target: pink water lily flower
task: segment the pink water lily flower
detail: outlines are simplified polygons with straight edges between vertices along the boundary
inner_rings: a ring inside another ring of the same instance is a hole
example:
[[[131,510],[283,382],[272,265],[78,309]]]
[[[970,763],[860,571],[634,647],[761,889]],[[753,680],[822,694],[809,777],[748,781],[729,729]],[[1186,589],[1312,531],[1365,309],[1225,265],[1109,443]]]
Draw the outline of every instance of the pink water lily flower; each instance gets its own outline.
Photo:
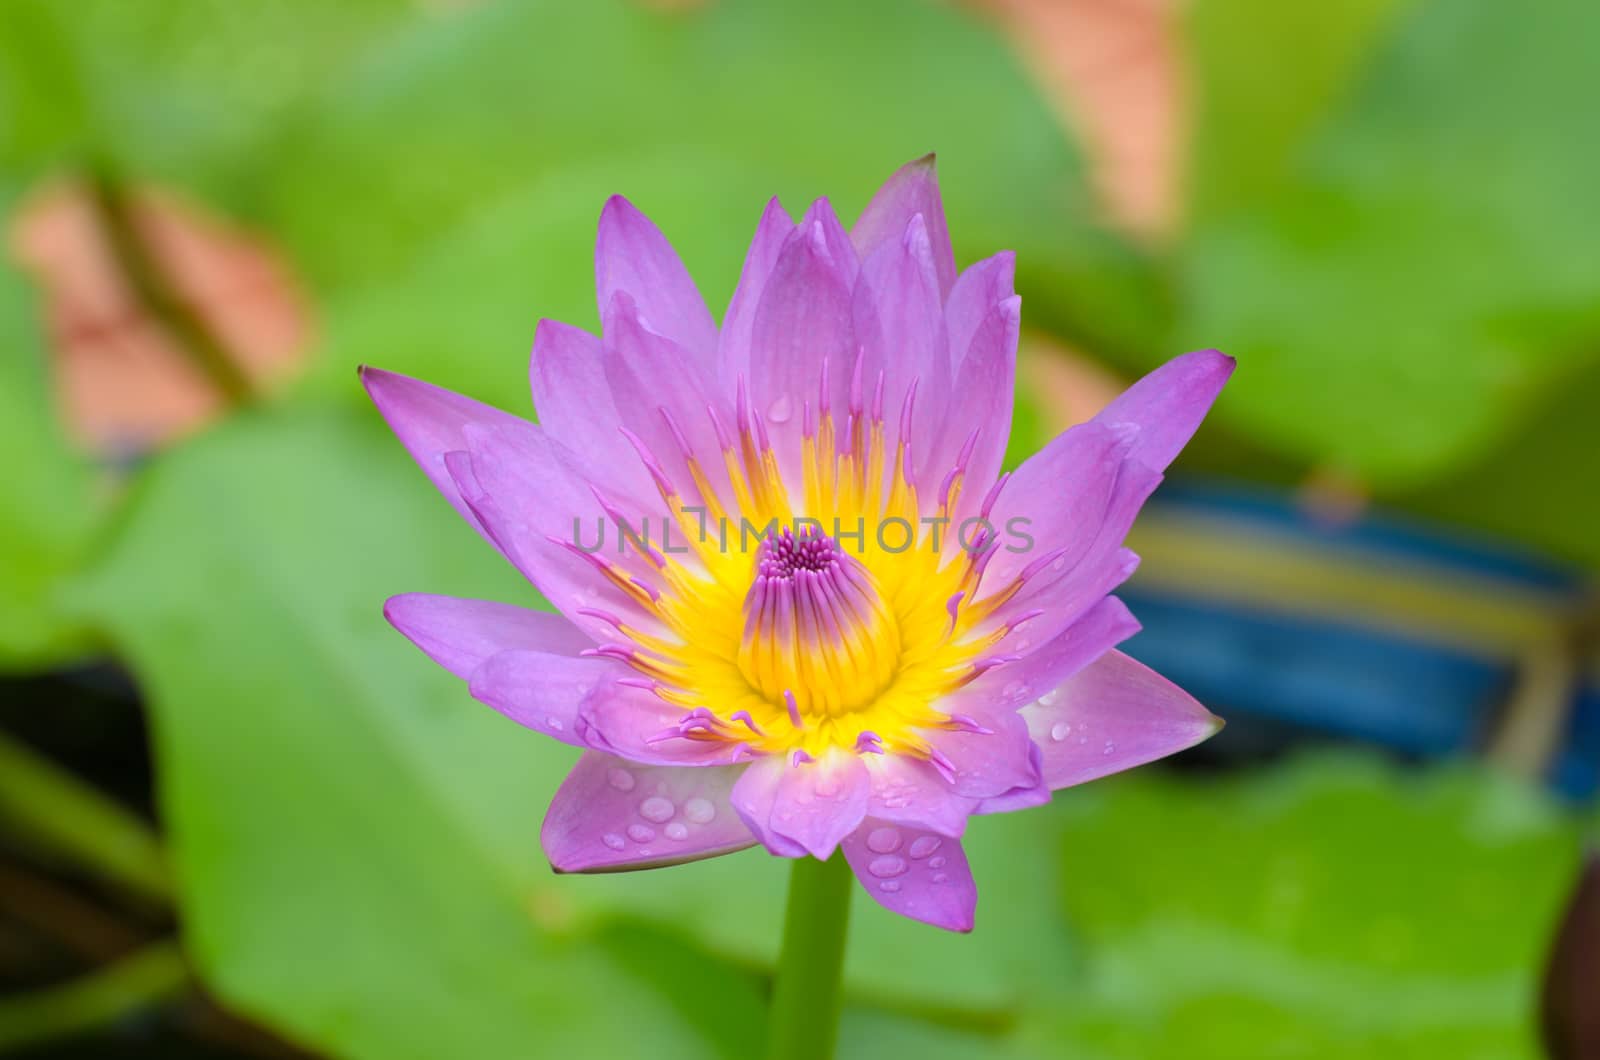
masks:
[[[1164,757],[1207,738],[1221,723],[1179,688],[1113,648],[1139,628],[1113,591],[1138,562],[1122,543],[1133,520],[1230,375],[1232,360],[1210,350],[1180,357],[1142,379],[1091,421],[1068,430],[1009,475],[1000,474],[1010,427],[1020,310],[1009,252],[956,271],[931,157],[895,172],[848,232],[821,199],[796,224],[775,199],[762,215],[720,328],[666,238],[624,198],[608,200],[600,216],[595,268],[603,337],[548,319],[536,327],[531,374],[538,425],[406,376],[366,370],[367,390],[408,451],[461,514],[560,612],[413,593],[389,600],[387,618],[435,661],[468,682],[472,695],[521,725],[583,750],[543,821],[542,846],[557,871],[596,872],[667,865],[761,845],[778,857],[827,859],[839,848],[874,901],[898,913],[960,932],[972,928],[977,894],[961,841],[969,816],[1043,805],[1055,790]]]

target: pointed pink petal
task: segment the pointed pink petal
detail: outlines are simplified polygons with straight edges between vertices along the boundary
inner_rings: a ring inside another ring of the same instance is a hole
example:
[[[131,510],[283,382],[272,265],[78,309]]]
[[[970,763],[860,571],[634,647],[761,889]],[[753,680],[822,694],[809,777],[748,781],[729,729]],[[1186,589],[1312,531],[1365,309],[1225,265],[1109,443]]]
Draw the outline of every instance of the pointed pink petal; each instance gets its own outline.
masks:
[[[853,317],[860,350],[862,383],[869,396],[876,395],[881,376],[884,414],[891,431],[886,443],[891,454],[899,440],[899,419],[910,385],[916,384],[912,437],[913,457],[926,457],[931,449],[928,440],[945,430],[958,431],[944,421],[951,380],[938,278],[924,221],[920,215],[913,218],[900,238],[882,243],[862,265],[853,295]]]
[[[871,785],[864,765],[856,754],[835,749],[819,760],[791,763],[776,754],[752,765],[733,790],[732,802],[747,825],[776,855],[791,856],[795,848],[825,861],[844,837],[856,828],[866,811]]]
[[[581,329],[553,320],[542,320],[537,324],[530,370],[533,399],[540,425],[548,436],[561,441],[579,457],[581,468],[595,475],[607,470],[629,493],[648,496],[653,490],[645,469],[618,427],[623,423],[606,377],[600,340]]]
[[[666,702],[646,688],[611,681],[597,687],[580,710],[580,724],[588,745],[635,762],[665,766],[702,767],[735,763],[748,756],[748,749],[737,737],[737,728],[732,739],[711,739],[692,731],[680,732],[680,725],[689,714],[683,707]]]
[[[929,762],[901,754],[863,755],[873,785],[867,813],[883,820],[958,837],[963,833],[967,819],[977,805],[976,800],[955,794],[949,784]]]
[[[602,209],[596,248],[596,288],[599,310],[604,315],[616,292],[626,292],[636,301],[649,329],[676,342],[707,368],[713,367],[718,338],[715,325],[692,279],[664,235],[639,211],[622,196],[613,196]]]
[[[1000,795],[981,800],[972,812],[981,815],[1013,812],[1045,805],[1051,801],[1051,788],[1041,774],[1041,780],[1033,786],[1019,787]]]
[[[497,653],[478,666],[469,677],[469,690],[474,697],[524,727],[530,728],[577,747],[586,745],[580,720],[580,705],[599,684],[614,677],[620,665],[611,660],[551,654],[539,651],[511,650]]]
[[[980,599],[1007,589],[1023,573],[1029,574],[1021,590],[1008,601],[1011,610],[1027,610],[1046,602],[1059,609],[1065,599],[1057,584],[1070,577],[1073,585],[1099,584],[1105,565],[1122,566],[1119,549],[1144,502],[1162,479],[1160,473],[1128,457],[1134,443],[1132,428],[1116,429],[1090,422],[1066,430],[1010,475],[994,502],[989,518],[1000,533],[1000,547],[987,564],[978,593]],[[1074,598],[1069,601],[1079,612],[1094,600]]]
[[[431,481],[473,527],[493,540],[465,500],[445,464],[445,453],[466,449],[465,428],[469,425],[495,426],[513,434],[536,434],[538,428],[520,418],[442,388],[399,374],[364,366],[361,372],[362,382],[387,423]]]
[[[1033,788],[1041,782],[1040,764],[1026,724],[1015,711],[1004,705],[989,705],[973,706],[967,712],[990,732],[923,730],[924,738],[947,762],[953,775],[947,780],[948,788],[954,795],[973,800],[997,797],[1019,788]]]
[[[594,562],[603,560],[629,576],[646,577],[655,569],[631,549],[619,555],[614,527],[605,531],[603,549],[588,557],[567,547],[579,543],[590,549],[600,532],[595,522],[606,517],[592,486],[577,469],[575,457],[532,425],[519,432],[470,425],[463,429],[467,451],[447,454],[446,464],[460,493],[487,535],[562,614],[597,640],[615,639],[615,628],[596,616],[596,610],[616,615],[637,628],[659,628],[653,616],[597,569]],[[613,484],[601,483],[631,526],[662,526],[666,513],[658,500],[653,507],[623,495]]]
[[[725,403],[708,367],[701,364],[677,343],[648,329],[634,300],[625,292],[618,292],[605,312],[602,354],[605,375],[621,423],[642,442],[655,460],[668,471],[674,487],[681,492],[692,487],[682,451],[686,442],[704,472],[724,482],[722,452],[706,409],[713,406],[724,423],[732,422],[733,409]],[[626,448],[626,462],[642,467],[640,456],[620,432],[615,432]]]
[[[1164,470],[1193,435],[1234,369],[1235,360],[1214,350],[1203,350],[1183,355],[1159,367],[1136,382],[1096,416],[1095,421],[1109,426],[1130,425],[1139,429],[1130,457],[1158,470]]]
[[[873,900],[891,911],[931,925],[962,933],[972,930],[978,893],[960,840],[869,817],[840,844],[856,876]]]
[[[885,242],[899,238],[914,215],[922,214],[927,227],[938,278],[941,299],[950,292],[956,277],[955,264],[935,169],[935,157],[931,154],[907,164],[895,172],[877,192],[852,229],[851,237],[864,259]]]
[[[776,831],[771,825],[772,809],[789,767],[780,755],[769,755],[750,764],[736,783],[729,800],[745,825],[771,854],[782,857],[803,857],[807,855],[805,848],[796,841]]]
[[[725,315],[719,335],[719,378],[725,393],[732,393],[736,381],[741,375],[748,379],[751,344],[755,317],[761,295],[776,264],[780,250],[797,226],[775,197],[766,205],[750,244],[738,283]]]
[[[744,766],[686,769],[640,766],[594,750],[581,757],[553,798],[541,829],[541,846],[558,872],[606,872],[659,867],[718,856],[752,846],[756,841],[732,808],[728,797]]]
[[[1010,434],[1017,346],[1020,327],[1020,298],[1013,296],[992,306],[964,354],[951,393],[948,410],[927,434],[914,440],[921,455],[929,460],[920,480],[935,487],[927,491],[930,510],[940,504],[937,490],[976,430],[976,442],[968,453],[962,493],[956,509],[955,526],[978,514],[989,485],[999,476]]]
[[[1003,251],[970,266],[957,278],[945,306],[945,311],[953,369],[958,367],[966,355],[979,328],[994,306],[1014,295],[1015,254],[1011,251]]]
[[[595,644],[585,633],[559,615],[500,603],[419,593],[392,596],[384,606],[385,618],[429,657],[457,676],[467,680],[478,666],[498,652],[519,649],[573,656]]]
[[[951,714],[965,714],[992,728],[991,718],[998,712],[1013,711],[1042,697],[1139,630],[1139,624],[1118,597],[1106,597],[1061,633],[1019,660],[999,664],[941,701],[940,708]]]
[[[764,416],[776,450],[787,471],[799,464],[805,405],[818,408],[823,362],[828,363],[829,401],[836,417],[845,411],[857,344],[853,323],[851,289],[857,268],[853,249],[836,247],[841,230],[821,199],[786,242],[763,291],[753,325],[748,385],[753,412]],[[839,260],[842,253],[851,255],[848,261]]]
[[[1120,652],[1110,651],[1021,712],[1035,741],[1041,749],[1045,779],[1052,789],[1074,785],[1150,762],[1195,745],[1217,732],[1223,723],[1182,690],[1158,674]]]

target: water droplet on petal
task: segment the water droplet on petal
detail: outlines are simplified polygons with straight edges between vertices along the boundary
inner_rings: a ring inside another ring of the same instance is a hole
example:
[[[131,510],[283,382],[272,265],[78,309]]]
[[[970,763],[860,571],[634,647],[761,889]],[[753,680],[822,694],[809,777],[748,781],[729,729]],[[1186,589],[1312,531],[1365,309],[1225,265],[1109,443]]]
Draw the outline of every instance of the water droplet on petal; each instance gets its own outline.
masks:
[[[1051,571],[1060,571],[1066,566],[1066,557],[1057,558],[1050,566]]]
[[[558,717],[554,715],[547,715],[545,720],[548,729],[554,732],[559,732],[563,730],[564,726],[562,720]]]
[[[942,884],[948,881],[949,878],[947,874],[941,873],[937,873],[932,878],[932,882],[936,884]]]
[[[1002,694],[1005,698],[1013,698],[1023,694],[1026,686],[1021,680],[1012,680],[1003,687]]]
[[[1103,747],[1102,752],[1103,755],[1111,755],[1115,749],[1115,744],[1111,741],[1106,741]]]
[[[897,829],[890,827],[879,827],[868,834],[866,844],[871,851],[878,854],[891,854],[899,848],[902,842],[901,837]]]
[[[676,808],[671,800],[661,796],[653,796],[644,800],[640,807],[639,813],[648,820],[657,823],[663,823],[671,819],[676,814]]]
[[[785,393],[772,402],[767,411],[767,419],[774,424],[784,424],[793,416],[793,405],[789,396]]]
[[[689,821],[698,824],[704,824],[713,820],[716,814],[716,808],[712,802],[702,797],[693,797],[686,801],[683,809],[684,815]]]
[[[886,855],[874,859],[869,863],[868,870],[873,876],[884,878],[898,876],[904,873],[908,866],[906,860],[896,855]]]
[[[942,855],[929,859],[928,864],[928,868],[936,870],[942,868],[946,863],[947,859]]]
[[[619,791],[626,792],[633,790],[636,785],[636,780],[632,773],[625,769],[616,766],[608,771],[608,782],[611,787]]]
[[[823,777],[815,784],[815,791],[817,796],[824,799],[831,799],[838,795],[840,790],[837,781],[830,777]]]
[[[666,836],[673,840],[680,841],[686,839],[689,831],[687,826],[681,822],[674,821],[665,826],[664,832]]]
[[[1067,738],[1073,729],[1069,722],[1062,721],[1054,724],[1050,730],[1050,735],[1052,739],[1059,742]]]
[[[889,893],[894,893],[899,891],[901,887],[900,881],[895,879],[888,879],[880,882],[879,887],[881,891]]]
[[[938,849],[942,842],[939,837],[925,835],[917,838],[911,845],[908,852],[911,858],[920,859],[928,856]]]
[[[649,826],[635,823],[627,827],[628,837],[639,843],[647,843],[654,839],[656,834],[654,829]]]
[[[604,845],[614,850],[622,850],[625,846],[625,842],[621,835],[613,833],[607,833],[602,836],[602,841]]]

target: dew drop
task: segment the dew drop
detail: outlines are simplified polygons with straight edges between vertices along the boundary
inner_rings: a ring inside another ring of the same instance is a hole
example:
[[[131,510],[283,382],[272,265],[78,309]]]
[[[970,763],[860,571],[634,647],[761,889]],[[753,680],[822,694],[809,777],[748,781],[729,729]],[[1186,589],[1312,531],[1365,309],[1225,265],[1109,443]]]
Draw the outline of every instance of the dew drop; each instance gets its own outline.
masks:
[[[1003,687],[1002,691],[1002,695],[1007,698],[1012,698],[1020,695],[1024,693],[1026,685],[1020,680],[1012,680]]]
[[[654,839],[656,834],[654,829],[648,826],[636,823],[628,826],[627,833],[630,838],[639,843],[647,843]]]
[[[941,868],[946,864],[947,860],[944,856],[940,855],[929,859],[928,864],[928,868],[936,870]]]
[[[949,878],[947,874],[943,873],[937,873],[932,878],[932,882],[936,884],[942,884],[947,882]]]
[[[684,815],[691,823],[704,824],[710,822],[716,816],[716,809],[713,803],[702,797],[693,797],[686,801],[683,809]]]
[[[640,806],[640,814],[648,820],[657,823],[664,823],[673,817],[677,809],[671,800],[661,796],[653,796],[644,800]]]
[[[901,837],[897,829],[890,827],[879,827],[868,834],[866,844],[871,851],[878,854],[891,854],[901,846]]]
[[[1060,557],[1053,562],[1049,568],[1053,571],[1059,571],[1065,568],[1066,562],[1066,557]]]
[[[896,855],[886,855],[874,859],[869,863],[868,870],[873,876],[884,878],[898,876],[904,873],[908,866],[906,860]]]
[[[1050,733],[1052,740],[1059,742],[1066,739],[1073,729],[1069,722],[1062,721],[1054,724],[1051,728]]]
[[[558,717],[554,715],[547,715],[545,720],[548,729],[554,732],[559,732],[563,730],[564,726],[562,720]]]
[[[625,842],[622,836],[612,833],[605,833],[602,838],[604,845],[614,850],[622,850],[625,846]]]
[[[941,846],[941,838],[925,835],[913,840],[908,852],[912,859],[921,859],[927,857]]]
[[[840,790],[837,781],[830,777],[824,777],[815,784],[815,791],[817,796],[824,799],[831,799],[838,795]]]
[[[767,411],[767,419],[774,424],[784,424],[793,416],[792,401],[786,393],[780,396],[772,402]]]
[[[676,841],[681,841],[687,838],[689,831],[687,826],[681,822],[674,821],[666,825],[664,832],[667,837]]]
[[[1106,741],[1103,747],[1102,752],[1103,755],[1111,755],[1115,749],[1115,744],[1111,741]]]
[[[900,881],[895,879],[888,879],[880,882],[879,885],[880,890],[887,893],[894,893],[899,891],[901,887]]]
[[[632,773],[625,769],[618,767],[614,767],[608,773],[608,782],[611,787],[619,791],[626,792],[633,790],[636,785],[636,780]]]

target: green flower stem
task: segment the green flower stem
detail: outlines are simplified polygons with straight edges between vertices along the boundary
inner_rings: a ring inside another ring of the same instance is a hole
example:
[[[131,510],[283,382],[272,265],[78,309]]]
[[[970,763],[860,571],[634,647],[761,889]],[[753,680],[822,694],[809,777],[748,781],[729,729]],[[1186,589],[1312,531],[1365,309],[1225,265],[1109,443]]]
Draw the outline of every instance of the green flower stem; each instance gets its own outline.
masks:
[[[112,800],[19,743],[0,734],[0,823],[63,855],[155,906],[169,904],[173,890],[160,843],[144,822]]]
[[[255,396],[252,382],[206,318],[194,309],[168,276],[139,225],[129,193],[108,166],[101,166],[90,173],[89,188],[91,200],[112,258],[138,303],[166,332],[197,369],[213,383],[231,407],[246,404]]]
[[[190,984],[189,970],[176,942],[157,942],[79,980],[33,992],[0,998],[0,1051],[12,1051],[94,1031],[181,994]]]
[[[853,883],[851,872],[841,852],[825,863],[806,856],[793,861],[783,939],[769,1019],[767,1060],[828,1060],[834,1055],[840,1011],[841,980]]]

